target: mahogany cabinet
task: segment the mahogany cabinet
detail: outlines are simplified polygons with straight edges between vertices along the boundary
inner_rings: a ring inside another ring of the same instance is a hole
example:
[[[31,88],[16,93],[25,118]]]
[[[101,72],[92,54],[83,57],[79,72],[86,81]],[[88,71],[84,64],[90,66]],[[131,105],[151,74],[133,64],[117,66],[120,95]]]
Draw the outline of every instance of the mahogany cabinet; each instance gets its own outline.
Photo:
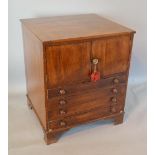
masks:
[[[113,119],[115,124],[123,123],[125,100],[132,47],[133,38],[135,31],[94,14],[85,14],[83,15],[62,16],[56,17],[25,19],[21,20],[22,24],[24,48],[25,60],[25,66],[27,85],[27,95],[28,105],[33,109],[41,124],[44,132],[44,138],[47,144],[56,142],[61,133],[71,128],[81,124],[103,119]]]

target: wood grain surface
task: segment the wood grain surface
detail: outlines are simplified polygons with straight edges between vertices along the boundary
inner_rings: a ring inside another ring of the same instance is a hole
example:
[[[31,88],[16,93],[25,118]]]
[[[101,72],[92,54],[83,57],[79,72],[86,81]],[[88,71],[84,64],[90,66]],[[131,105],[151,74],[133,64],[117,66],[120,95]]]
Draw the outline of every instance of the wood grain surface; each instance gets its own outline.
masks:
[[[99,16],[95,14],[83,14],[81,15],[60,16],[54,17],[45,18],[25,19],[21,20],[40,40],[44,42],[52,42],[72,40],[76,39],[76,41],[79,37],[79,40],[83,39],[94,38],[99,37],[116,35],[123,34],[127,34],[132,32],[136,32],[132,30],[114,22],[107,19]]]
[[[119,124],[123,122],[124,110],[128,78],[130,63],[133,38],[135,31],[94,14],[87,14],[83,15],[77,15],[53,17],[44,18],[28,19],[21,20],[22,24],[24,45],[25,62],[27,86],[27,94],[28,104],[35,112],[43,128],[44,134],[44,138],[47,144],[56,142],[60,134],[69,129],[78,125],[102,119],[113,119],[115,124]],[[98,81],[95,82],[91,80],[91,75],[93,75],[98,72]]]
[[[46,129],[47,125],[46,115],[47,115],[46,111],[45,98],[45,92],[44,73],[44,63],[43,50],[43,46],[41,42],[23,25],[22,27],[23,31],[24,50],[25,60],[25,67],[27,86],[27,94],[29,102],[31,102],[34,110],[40,121],[43,128]]]

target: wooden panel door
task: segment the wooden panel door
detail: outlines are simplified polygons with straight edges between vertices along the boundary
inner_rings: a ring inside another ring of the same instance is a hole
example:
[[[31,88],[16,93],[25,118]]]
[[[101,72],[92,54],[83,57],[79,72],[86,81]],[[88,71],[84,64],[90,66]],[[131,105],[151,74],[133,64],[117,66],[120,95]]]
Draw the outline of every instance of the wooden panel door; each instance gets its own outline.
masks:
[[[48,87],[51,88],[64,85],[65,84],[74,83],[76,82],[88,80],[90,77],[89,78],[90,66],[90,59],[91,43],[89,42],[85,42],[81,43],[69,44],[60,45],[48,46],[46,49],[47,64],[48,82]]]
[[[104,39],[100,39],[93,41],[92,48],[92,57],[95,58],[99,58],[98,69],[101,73],[101,76],[108,76],[117,73],[124,72],[128,69],[130,52],[130,35],[124,35],[126,36],[121,36]]]

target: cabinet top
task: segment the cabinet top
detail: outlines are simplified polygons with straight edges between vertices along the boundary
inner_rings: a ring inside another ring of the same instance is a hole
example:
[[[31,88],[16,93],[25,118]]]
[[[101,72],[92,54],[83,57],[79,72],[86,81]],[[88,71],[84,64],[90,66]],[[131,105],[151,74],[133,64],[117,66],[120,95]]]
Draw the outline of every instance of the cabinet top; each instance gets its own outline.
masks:
[[[83,39],[97,38],[101,37],[118,35],[122,34],[135,33],[135,31],[107,19],[99,16],[95,14],[85,14],[81,15],[77,15],[61,16],[53,17],[41,18],[21,19],[22,24],[28,28],[33,34],[43,42],[54,42],[65,41]]]

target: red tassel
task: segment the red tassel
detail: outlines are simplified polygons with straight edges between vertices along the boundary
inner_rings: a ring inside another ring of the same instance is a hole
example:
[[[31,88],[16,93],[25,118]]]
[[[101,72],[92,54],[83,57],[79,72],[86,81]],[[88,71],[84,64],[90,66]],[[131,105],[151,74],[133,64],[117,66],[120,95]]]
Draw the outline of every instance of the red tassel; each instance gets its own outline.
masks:
[[[100,72],[93,72],[91,75],[91,81],[95,82],[99,80],[100,80]]]

